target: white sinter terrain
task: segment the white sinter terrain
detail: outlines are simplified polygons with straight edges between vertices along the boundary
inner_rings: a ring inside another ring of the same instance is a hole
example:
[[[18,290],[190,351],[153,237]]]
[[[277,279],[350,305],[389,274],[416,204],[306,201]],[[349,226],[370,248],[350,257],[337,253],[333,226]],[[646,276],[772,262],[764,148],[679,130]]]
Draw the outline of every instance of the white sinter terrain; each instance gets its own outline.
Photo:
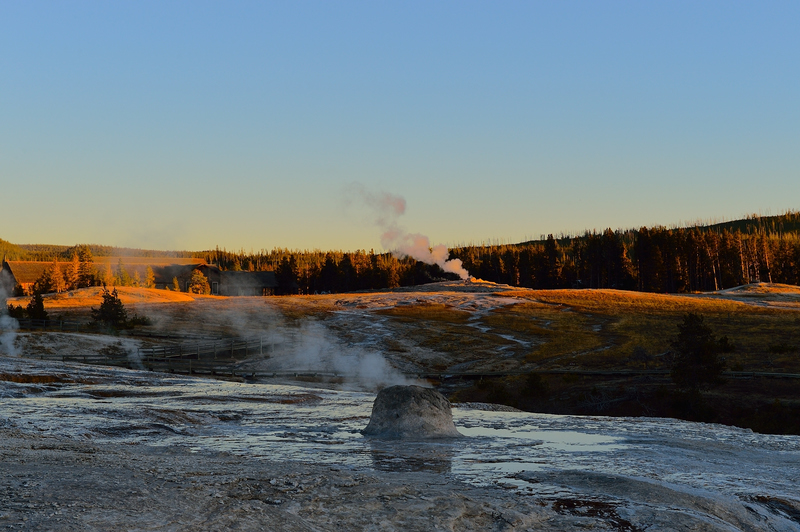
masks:
[[[666,419],[559,416],[525,413],[483,405],[454,405],[453,418],[463,438],[438,441],[371,440],[360,433],[369,421],[374,393],[176,377],[148,372],[6,357],[0,359],[0,528],[34,530],[178,530],[215,529],[262,530],[572,530],[582,526],[602,530],[800,530],[800,437],[755,434],[749,430]]]

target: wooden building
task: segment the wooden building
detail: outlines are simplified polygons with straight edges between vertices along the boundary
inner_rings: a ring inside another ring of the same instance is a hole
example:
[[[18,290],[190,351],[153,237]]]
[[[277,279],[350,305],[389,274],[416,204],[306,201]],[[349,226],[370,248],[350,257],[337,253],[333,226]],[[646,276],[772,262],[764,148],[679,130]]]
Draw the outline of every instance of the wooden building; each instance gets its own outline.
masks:
[[[33,285],[53,263],[49,262],[25,261],[9,261],[3,260],[0,270],[0,285],[7,295],[14,293],[18,295],[30,293]],[[61,269],[68,265],[70,263],[58,263]]]

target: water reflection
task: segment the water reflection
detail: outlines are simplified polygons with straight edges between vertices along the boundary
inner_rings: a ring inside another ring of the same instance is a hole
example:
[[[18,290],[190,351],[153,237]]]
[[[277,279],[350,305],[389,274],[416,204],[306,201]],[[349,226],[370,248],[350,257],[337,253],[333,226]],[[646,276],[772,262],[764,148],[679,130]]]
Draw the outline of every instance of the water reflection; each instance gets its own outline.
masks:
[[[442,474],[446,474],[451,472],[455,452],[453,440],[441,441],[426,441],[412,442],[400,440],[389,440],[367,439],[366,446],[372,461],[373,468],[380,471],[395,472],[426,472]]]

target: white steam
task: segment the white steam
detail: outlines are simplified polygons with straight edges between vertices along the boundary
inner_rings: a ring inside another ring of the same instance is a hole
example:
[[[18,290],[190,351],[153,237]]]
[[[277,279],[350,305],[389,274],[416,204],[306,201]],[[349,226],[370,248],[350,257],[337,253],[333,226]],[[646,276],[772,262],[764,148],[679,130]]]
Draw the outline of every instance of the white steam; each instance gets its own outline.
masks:
[[[416,233],[409,233],[398,224],[398,218],[404,214],[406,207],[405,199],[400,196],[384,192],[377,194],[368,191],[361,184],[356,184],[351,187],[375,213],[376,217],[375,222],[383,232],[381,236],[381,245],[385,248],[402,257],[410,257],[427,264],[440,266],[445,272],[457,274],[461,279],[469,279],[469,272],[464,268],[461,259],[449,259],[449,252],[446,246],[442,244],[431,247],[429,237]]]
[[[312,322],[306,322],[299,329],[296,339],[281,362],[286,370],[312,371],[332,373],[345,377],[349,382],[357,384],[362,389],[373,391],[392,385],[417,383],[408,379],[401,373],[390,365],[380,353],[357,347],[347,346],[332,338],[323,325]]]
[[[118,347],[125,352],[129,364],[132,369],[144,370],[146,369],[142,362],[141,355],[139,350],[141,343],[137,341],[129,339],[120,339],[117,344]]]
[[[16,347],[16,332],[19,327],[18,321],[10,316],[7,311],[7,300],[8,294],[1,282],[0,285],[0,317],[0,355],[14,356],[18,356],[18,351]]]

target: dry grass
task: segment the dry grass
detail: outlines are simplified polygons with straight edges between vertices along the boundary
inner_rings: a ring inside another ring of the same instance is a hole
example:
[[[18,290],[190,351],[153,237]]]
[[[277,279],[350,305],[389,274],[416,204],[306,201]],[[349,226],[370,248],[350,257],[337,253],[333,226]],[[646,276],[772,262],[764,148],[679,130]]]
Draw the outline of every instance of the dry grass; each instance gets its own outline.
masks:
[[[800,288],[799,286],[776,283],[754,283],[735,288],[722,291],[722,293],[747,293],[770,294],[800,294]]]
[[[471,313],[466,311],[455,309],[448,305],[430,302],[410,305],[400,305],[390,308],[376,311],[376,313],[391,316],[403,320],[418,320],[429,322],[464,323],[471,317]]]
[[[499,327],[503,326],[543,337],[546,343],[530,354],[528,361],[543,362],[572,355],[579,366],[595,368],[641,367],[642,363],[629,360],[634,348],[642,347],[651,355],[660,355],[670,350],[670,343],[684,314],[691,312],[703,315],[716,335],[729,337],[737,347],[737,351],[727,356],[729,367],[748,370],[800,371],[800,360],[791,354],[770,352],[770,346],[777,344],[800,346],[800,316],[797,312],[757,306],[721,298],[655,294],[609,290],[555,290],[551,291],[522,291],[506,294],[535,301],[535,306],[518,305],[519,309],[504,310],[496,313],[489,321]],[[572,321],[559,320],[553,309],[567,309],[572,312],[561,313]],[[550,334],[542,329],[542,320],[553,320]],[[656,365],[666,363],[655,358],[650,363]]]
[[[597,349],[603,346],[603,338],[598,333],[602,326],[602,321],[591,315],[572,311],[563,307],[530,303],[522,303],[517,305],[497,309],[481,321],[498,334],[509,334],[536,345],[526,356],[527,362],[541,363],[568,355],[572,355]]]
[[[492,295],[475,294],[483,305],[469,305],[469,300],[445,291],[367,293],[259,298],[225,298],[137,288],[119,288],[122,303],[134,306],[136,312],[153,318],[157,327],[164,330],[240,335],[252,330],[266,330],[279,321],[297,326],[309,318],[324,321],[344,337],[354,336],[354,341],[373,341],[388,353],[400,353],[410,361],[419,356],[441,355],[436,363],[447,366],[481,359],[481,369],[489,370],[568,366],[591,369],[641,369],[645,363],[629,358],[638,346],[653,357],[647,364],[649,368],[667,366],[669,357],[657,357],[667,352],[683,315],[691,311],[703,315],[717,336],[728,336],[738,349],[726,357],[732,369],[800,372],[800,312],[754,305],[715,295],[669,295],[610,290],[505,290],[496,295],[516,298],[520,303],[509,305],[499,301],[493,310],[475,311],[492,299]],[[100,305],[100,289],[93,288],[46,297],[46,307],[85,319],[89,307]],[[777,293],[800,292],[798,287],[756,285],[744,288],[754,297],[763,289],[765,301]],[[370,328],[375,321],[382,321],[386,327]],[[773,349],[785,345],[798,351]],[[369,333],[383,336],[370,340]]]
[[[282,313],[285,318],[291,322],[296,322],[311,318],[316,319],[324,319],[330,313],[338,309],[337,304],[338,297],[335,295],[312,295],[310,296],[282,296],[269,298],[269,303],[278,309]]]
[[[215,296],[201,296],[179,292],[133,287],[116,287],[120,300],[124,305],[188,302],[194,301],[199,298]],[[44,295],[43,300],[46,309],[64,309],[97,306],[102,302],[102,287],[91,287],[61,293]],[[17,297],[8,299],[8,304],[26,306],[31,299],[27,297]]]
[[[757,306],[721,297],[653,294],[613,290],[517,290],[502,292],[502,296],[522,299],[521,303],[499,307],[482,316],[441,303],[427,301],[391,306],[389,294],[357,294],[272,298],[283,314],[293,319],[315,317],[324,319],[330,312],[372,308],[372,313],[389,318],[390,334],[383,343],[387,351],[414,353],[414,346],[446,354],[453,364],[482,358],[484,368],[509,369],[509,362],[521,369],[531,364],[540,367],[574,366],[590,369],[640,369],[645,364],[630,359],[635,348],[641,347],[652,357],[646,367],[667,367],[669,357],[658,356],[666,353],[684,315],[689,312],[702,314],[717,336],[728,336],[738,348],[735,353],[727,355],[730,368],[749,370],[800,371],[800,358],[792,353],[771,353],[770,348],[774,343],[800,347],[800,313]],[[387,308],[373,309],[380,302]],[[509,336],[528,344],[511,341]]]
[[[703,298],[681,295],[659,294],[614,290],[526,290],[506,293],[506,295],[539,301],[553,305],[565,305],[583,311],[605,313],[616,313],[622,311],[634,311],[651,313],[698,312],[696,313],[752,311],[752,307],[741,302],[712,298]]]

